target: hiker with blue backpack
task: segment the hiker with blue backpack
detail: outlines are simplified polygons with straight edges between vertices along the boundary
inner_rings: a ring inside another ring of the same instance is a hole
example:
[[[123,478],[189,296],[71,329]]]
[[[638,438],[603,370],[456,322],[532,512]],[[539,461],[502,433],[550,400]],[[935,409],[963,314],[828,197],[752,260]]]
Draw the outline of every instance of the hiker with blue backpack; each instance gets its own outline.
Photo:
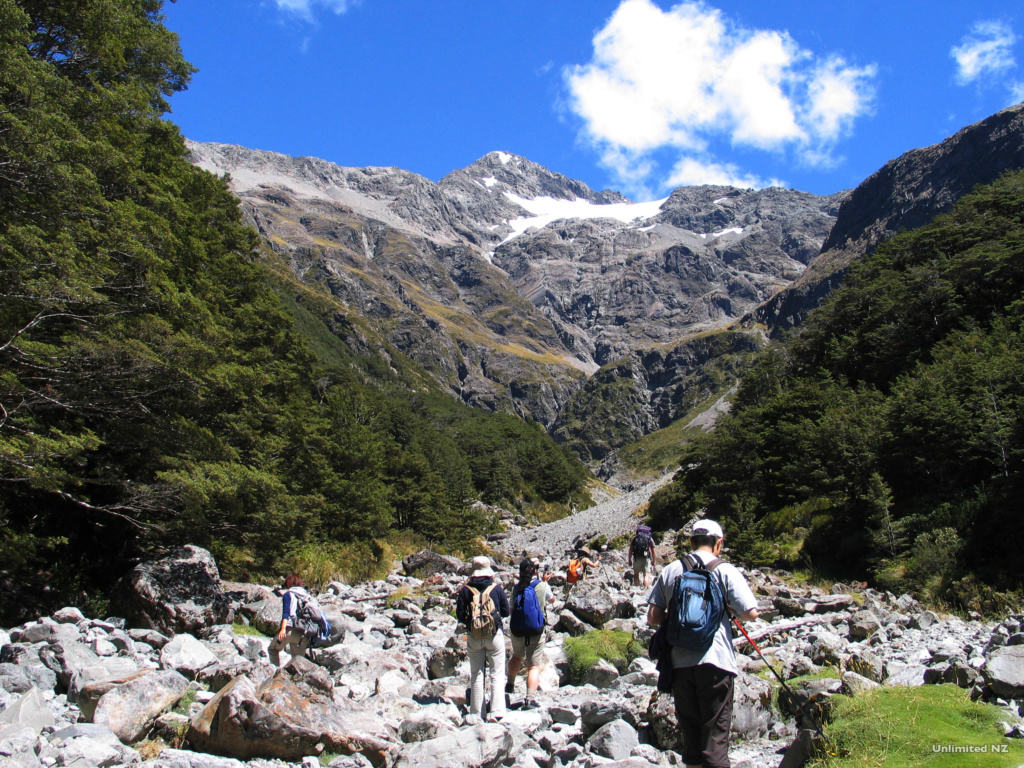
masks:
[[[519,564],[519,578],[513,590],[510,624],[510,632],[512,636],[512,655],[509,662],[505,693],[510,694],[514,693],[515,680],[521,668],[525,665],[527,672],[527,691],[522,708],[531,708],[536,706],[532,696],[539,686],[540,670],[543,661],[542,650],[546,615],[545,607],[548,602],[553,602],[555,597],[548,583],[551,575],[549,570],[538,578],[539,565],[534,559],[524,558]]]
[[[669,564],[661,571],[649,595],[648,624],[657,628],[668,654],[676,716],[684,747],[682,758],[688,768],[729,768],[728,747],[732,716],[734,680],[738,670],[730,626],[730,613],[739,620],[753,620],[758,617],[757,602],[746,580],[736,567],[720,559],[725,535],[717,522],[705,519],[697,522],[691,530],[690,543],[693,551]]]
[[[492,721],[498,721],[504,717],[506,707],[503,686],[505,678],[505,637],[502,629],[504,617],[509,616],[510,608],[507,596],[500,584],[495,581],[490,559],[484,555],[472,558],[470,579],[459,590],[456,600],[456,618],[467,629],[467,645],[470,664],[470,712]],[[485,667],[489,669],[490,685],[489,695],[485,699],[484,680]]]

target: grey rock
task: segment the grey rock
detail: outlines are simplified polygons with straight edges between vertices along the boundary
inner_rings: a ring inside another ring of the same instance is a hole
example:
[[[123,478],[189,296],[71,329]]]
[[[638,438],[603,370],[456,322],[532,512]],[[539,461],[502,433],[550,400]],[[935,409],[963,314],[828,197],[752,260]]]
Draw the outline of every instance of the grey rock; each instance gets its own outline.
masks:
[[[571,590],[566,600],[566,609],[573,613],[583,621],[595,627],[600,627],[608,621],[616,616],[617,607],[607,590],[598,584],[586,581],[577,583]]]
[[[160,660],[164,666],[178,671],[190,678],[195,678],[199,671],[218,662],[217,656],[205,645],[190,634],[177,634],[160,650]]]
[[[230,623],[233,617],[232,603],[222,586],[217,565],[208,551],[189,544],[161,560],[139,564],[119,585],[119,597],[121,605],[133,625],[154,629],[165,634],[188,633],[217,624]]]
[[[60,623],[66,623],[75,624],[86,619],[84,615],[78,607],[65,607],[55,612],[51,617],[56,621]]]
[[[41,691],[36,688],[30,688],[19,696],[0,713],[0,740],[12,738],[27,731],[33,738],[38,736],[42,729],[56,724],[56,720],[44,701]]]
[[[449,768],[454,765],[470,768],[495,768],[510,756],[513,744],[512,736],[503,726],[495,724],[480,724],[433,739],[408,745],[402,750],[401,755],[395,763],[393,768]]]
[[[294,682],[286,672],[279,672],[258,685],[246,677],[239,677],[226,686],[192,719],[188,733],[188,740],[200,749],[242,759],[268,757],[294,761],[319,752],[318,744],[330,751],[348,754],[358,752],[369,755],[374,763],[384,762],[393,749],[391,735],[376,715],[351,707],[339,711],[330,697],[301,683]]]
[[[1007,698],[1024,698],[1024,645],[1000,647],[990,655],[982,671],[987,682],[995,694]]]
[[[842,685],[841,692],[846,695],[854,696],[865,691],[880,687],[880,683],[852,671],[843,672],[842,679]]]
[[[402,562],[404,571],[410,575],[414,575],[424,578],[437,574],[445,574],[458,573],[463,564],[459,559],[429,550],[422,550],[404,557]]]
[[[629,757],[633,749],[639,745],[639,738],[636,730],[628,723],[620,719],[616,719],[600,727],[587,741],[588,748],[595,754],[615,760],[621,760]]]
[[[771,685],[765,680],[751,674],[741,673],[734,680],[733,732],[747,739],[753,739],[767,735],[770,726],[772,694]]]
[[[160,753],[159,757],[143,762],[140,768],[249,768],[244,762],[234,759],[179,749],[165,748]]]
[[[445,647],[436,649],[432,653],[428,663],[429,677],[431,679],[449,677],[455,674],[465,655],[460,653],[453,649]]]
[[[178,702],[188,687],[187,678],[172,670],[146,670],[133,678],[114,685],[100,696],[92,709],[90,719],[95,723],[107,726],[125,743],[133,743],[141,739],[158,716]]]
[[[87,723],[81,723],[58,730],[42,747],[38,752],[40,761],[46,764],[58,764],[66,766],[88,766],[102,768],[139,764],[141,760],[140,754],[133,749],[122,744],[115,734],[105,726]]]
[[[599,659],[598,662],[584,673],[583,683],[593,685],[598,688],[608,688],[619,678],[619,672],[617,668],[605,659]]]
[[[432,705],[415,712],[401,722],[398,731],[399,738],[405,743],[411,743],[432,740],[456,730],[452,722],[458,711],[449,705]]]

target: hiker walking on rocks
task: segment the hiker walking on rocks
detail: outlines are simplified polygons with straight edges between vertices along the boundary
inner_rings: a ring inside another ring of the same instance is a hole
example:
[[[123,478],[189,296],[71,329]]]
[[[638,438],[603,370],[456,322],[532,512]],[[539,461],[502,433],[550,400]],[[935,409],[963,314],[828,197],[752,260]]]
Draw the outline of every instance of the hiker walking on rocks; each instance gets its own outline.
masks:
[[[471,560],[472,570],[469,580],[459,591],[456,602],[456,619],[466,627],[468,634],[467,641],[471,678],[470,712],[495,721],[504,717],[506,707],[503,686],[505,679],[505,640],[501,621],[511,613],[507,596],[500,584],[494,581],[494,574],[489,557],[477,556]],[[490,674],[490,690],[488,698],[489,713],[485,713],[484,678],[485,665]]]
[[[513,591],[510,631],[512,635],[512,655],[509,662],[508,679],[504,691],[510,695],[514,692],[515,680],[521,668],[525,665],[527,672],[527,692],[523,708],[534,707],[533,694],[539,687],[540,669],[543,661],[542,650],[546,617],[546,603],[554,601],[555,597],[548,583],[551,574],[548,570],[538,579],[539,564],[534,560],[525,557],[519,565],[519,578]]]
[[[687,768],[729,768],[728,747],[732,716],[734,680],[738,670],[729,622],[729,610],[740,620],[752,620],[758,617],[757,602],[745,579],[736,567],[720,559],[724,538],[720,524],[711,520],[701,520],[694,525],[690,538],[692,552],[666,566],[659,575],[649,595],[648,625],[658,627],[665,623],[664,632],[671,646],[672,685],[676,714],[684,747],[683,758]]]
[[[642,580],[644,588],[649,588],[651,584],[655,555],[654,543],[651,528],[645,525],[639,525],[633,538],[630,543],[627,554],[627,567],[632,569],[633,575],[632,582],[634,586],[640,586]]]
[[[276,666],[280,666],[280,654],[282,650],[292,657],[305,655],[311,640],[300,620],[300,608],[313,599],[306,590],[302,580],[296,573],[289,573],[284,582],[284,590],[281,594],[282,600],[282,616],[278,631],[268,647],[270,662]]]

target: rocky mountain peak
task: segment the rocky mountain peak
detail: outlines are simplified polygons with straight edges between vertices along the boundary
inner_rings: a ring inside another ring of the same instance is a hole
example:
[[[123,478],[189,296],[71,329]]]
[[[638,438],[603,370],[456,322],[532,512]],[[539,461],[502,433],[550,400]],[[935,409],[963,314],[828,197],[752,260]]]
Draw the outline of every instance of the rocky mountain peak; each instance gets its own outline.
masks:
[[[501,151],[492,151],[460,171],[455,171],[441,180],[442,186],[463,174],[494,194],[510,194],[527,200],[542,197],[567,200],[581,199],[593,202],[600,202],[598,195],[586,184],[550,170],[539,164],[520,156]]]

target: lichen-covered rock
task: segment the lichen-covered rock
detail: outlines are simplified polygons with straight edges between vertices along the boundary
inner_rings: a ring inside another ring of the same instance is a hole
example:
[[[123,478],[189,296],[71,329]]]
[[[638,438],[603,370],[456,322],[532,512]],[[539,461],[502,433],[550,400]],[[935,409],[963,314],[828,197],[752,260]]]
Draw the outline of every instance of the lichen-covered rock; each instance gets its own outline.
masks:
[[[208,551],[189,544],[163,559],[139,564],[121,583],[119,595],[125,614],[133,626],[151,628],[168,635],[196,632],[202,627],[231,622],[233,615],[232,602],[223,588],[216,563]]]

